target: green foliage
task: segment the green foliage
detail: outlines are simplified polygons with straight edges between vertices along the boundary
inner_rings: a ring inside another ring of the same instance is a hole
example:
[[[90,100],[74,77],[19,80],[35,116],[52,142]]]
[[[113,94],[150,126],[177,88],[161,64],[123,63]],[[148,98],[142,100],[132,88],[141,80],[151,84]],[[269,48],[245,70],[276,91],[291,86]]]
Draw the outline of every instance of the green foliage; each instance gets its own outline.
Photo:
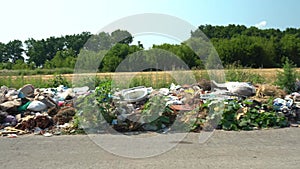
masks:
[[[237,61],[244,67],[263,68],[280,67],[283,62],[281,58],[286,56],[298,66],[300,65],[300,48],[299,29],[293,28],[288,28],[283,31],[276,29],[259,29],[255,27],[247,27],[243,25],[228,24],[230,25],[224,26],[200,25],[197,30],[191,32],[191,37],[187,40],[178,45],[169,44],[153,45],[151,49],[159,49],[164,50],[154,54],[144,53],[140,56],[151,65],[155,61],[151,60],[151,55],[155,55],[162,58],[167,52],[177,56],[182,61],[191,69],[202,69],[206,66],[227,66]],[[111,33],[101,32],[92,36],[90,32],[83,32],[80,34],[69,35],[58,37],[50,37],[45,39],[37,40],[30,38],[23,43],[19,40],[14,40],[7,43],[0,43],[0,64],[0,68],[11,69],[21,69],[26,66],[16,60],[22,60],[27,64],[29,69],[36,68],[50,68],[74,67],[81,50],[85,50],[97,53],[103,51],[107,51],[107,56],[99,68],[100,71],[114,71],[123,60],[129,55],[141,50],[146,51],[140,41],[137,45],[132,45],[133,37],[127,30],[116,30]],[[217,56],[213,49],[215,48],[223,64],[213,64],[217,62],[212,56]],[[166,62],[160,60],[155,63],[167,63],[172,66],[173,64],[169,58]],[[25,61],[23,57],[24,51],[28,59]],[[94,64],[97,70],[99,65]],[[7,63],[16,64],[16,66],[11,65]],[[168,66],[166,70],[172,70]],[[85,68],[79,66],[77,68]],[[79,65],[84,63],[78,63]]]
[[[22,55],[24,51],[22,41],[18,40],[14,40],[9,42],[6,44],[6,51],[5,56],[6,54],[6,60],[8,57],[12,63],[16,63],[17,60],[24,60],[23,56]]]
[[[104,125],[105,127],[106,122],[101,113],[96,99],[96,93],[93,93],[85,97],[81,97],[76,100],[76,109],[77,111],[74,117],[74,123],[78,128],[82,128],[85,129],[86,132],[96,132],[92,130],[95,129],[103,129]]]
[[[76,61],[76,56],[74,51],[70,49],[68,50],[66,50],[58,51],[52,60],[47,60],[44,65],[44,68],[48,69],[57,68],[74,68]]]
[[[297,73],[295,69],[294,70],[295,66],[294,63],[287,58],[286,57],[285,62],[283,65],[283,72],[279,71],[277,73],[277,78],[275,84],[276,84],[289,93],[295,91],[295,83],[297,79]]]
[[[274,110],[262,110],[261,107],[257,106],[252,106],[253,103],[246,100],[242,103],[246,106],[243,109],[240,104],[236,101],[230,101],[225,107],[220,124],[221,128],[225,130],[249,130],[265,128],[276,127],[284,127],[288,126],[288,124],[287,120],[284,116],[284,115],[277,114]]]
[[[85,131],[90,132],[97,132],[93,130],[104,129],[106,129],[107,125],[111,123],[113,119],[117,119],[113,113],[112,97],[111,96],[113,92],[113,89],[111,89],[112,81],[107,79],[106,80],[102,80],[96,88],[94,93],[91,94],[87,96],[79,98],[76,100],[76,104],[77,112],[75,116],[76,121],[75,122],[78,126],[85,129]]]
[[[71,35],[67,35],[64,37],[51,37],[46,39],[38,40],[31,38],[25,41],[26,47],[28,48],[24,51],[26,51],[26,55],[30,58],[28,60],[30,64],[31,62],[35,63],[36,67],[43,67],[46,61],[51,61],[59,51],[66,51],[70,50],[74,51],[75,55],[77,55],[82,47],[83,47],[85,43],[91,35],[87,32],[82,32],[81,34]]]
[[[20,60],[16,60],[15,63],[14,65],[13,63],[12,69],[16,70],[20,70],[29,69],[29,67],[30,65],[25,63],[23,60],[19,59]]]
[[[61,75],[57,75],[53,78],[55,79],[51,79],[49,85],[49,87],[57,87],[61,85],[69,87],[71,87],[70,84],[66,78]]]
[[[100,84],[96,87],[95,91],[96,97],[97,103],[98,101],[99,110],[105,120],[109,123],[111,123],[113,119],[117,118],[116,117],[112,112],[113,105],[112,107],[112,94],[114,93],[114,89],[112,89],[112,81],[110,80],[104,80],[100,82]]]
[[[11,67],[16,66],[10,63],[5,63],[1,64],[0,62],[0,69],[1,67],[4,69],[0,70],[0,76],[10,76],[27,75],[45,75],[62,74],[72,74],[74,71],[74,69],[68,68],[63,68],[47,69],[43,69],[39,68],[33,69],[33,65],[31,64],[27,65],[26,69],[12,70],[7,70],[6,66],[7,67]],[[23,66],[25,65],[23,64],[19,64]]]
[[[149,125],[157,126],[159,130],[160,129],[162,128],[162,124],[169,125],[170,123],[170,116],[167,116],[167,115],[170,110],[168,106],[166,106],[166,101],[164,96],[158,95],[156,95],[154,96],[148,100],[144,107],[144,108],[141,113],[143,119],[146,124],[151,124]]]

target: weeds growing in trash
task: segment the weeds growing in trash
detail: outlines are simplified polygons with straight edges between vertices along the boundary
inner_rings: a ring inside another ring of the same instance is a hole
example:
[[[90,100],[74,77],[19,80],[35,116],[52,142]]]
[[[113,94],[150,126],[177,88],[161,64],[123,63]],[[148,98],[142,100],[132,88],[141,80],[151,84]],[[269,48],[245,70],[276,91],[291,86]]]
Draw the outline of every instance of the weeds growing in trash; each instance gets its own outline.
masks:
[[[163,126],[169,127],[174,122],[174,118],[171,117],[174,115],[168,106],[166,106],[166,101],[164,97],[165,96],[156,95],[149,99],[144,106],[143,110],[141,112],[142,117],[145,123],[146,123],[152,126],[157,127],[157,131],[158,130],[163,128]]]
[[[112,120],[116,118],[115,117],[112,113],[112,97],[111,97],[113,90],[112,92],[111,85],[112,81],[110,80],[101,81],[98,87],[96,87],[95,92],[85,97],[80,97],[82,98],[77,99],[76,103],[77,113],[75,116],[75,125],[79,127],[80,128],[84,128],[88,132],[94,132],[98,130],[102,130],[106,128],[107,124],[111,124]]]
[[[219,124],[221,129],[228,130],[250,130],[266,128],[277,127],[284,127],[288,126],[288,122],[283,113],[276,113],[270,106],[266,105],[257,105],[251,101],[247,100],[240,102],[234,100],[227,103],[226,104],[222,117],[222,119]]]
[[[113,95],[116,90],[112,88],[112,81],[108,79],[102,81],[96,88],[94,93],[84,98],[78,99],[80,113],[76,114],[76,125],[80,124],[87,128],[88,132],[102,130],[110,126],[114,127],[118,131],[136,131],[151,130],[158,131],[164,128],[171,128],[176,131],[191,131],[212,130],[216,128],[227,130],[250,130],[274,127],[284,127],[288,126],[288,122],[284,114],[273,111],[272,102],[271,100],[268,104],[263,104],[259,105],[250,100],[236,100],[238,99],[220,101],[210,100],[197,106],[189,111],[179,112],[171,109],[170,105],[167,105],[166,96],[157,94],[152,95],[150,98],[145,100],[141,109],[136,109],[135,112],[127,112],[125,117],[118,115],[119,108],[125,111],[134,111],[132,110],[127,110],[127,103],[123,106],[121,102],[114,102]],[[180,121],[179,125],[173,123],[176,119]],[[126,118],[122,120],[118,118]]]

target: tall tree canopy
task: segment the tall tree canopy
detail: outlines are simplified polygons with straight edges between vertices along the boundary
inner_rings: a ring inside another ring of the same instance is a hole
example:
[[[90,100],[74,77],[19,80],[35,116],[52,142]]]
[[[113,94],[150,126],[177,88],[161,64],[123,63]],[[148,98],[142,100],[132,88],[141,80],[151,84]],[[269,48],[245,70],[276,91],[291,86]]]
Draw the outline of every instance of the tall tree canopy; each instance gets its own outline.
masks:
[[[190,68],[204,68],[205,60],[212,56],[212,51],[216,50],[224,66],[237,62],[244,66],[257,68],[260,67],[280,67],[286,57],[300,67],[300,28],[289,28],[282,30],[272,28],[268,29],[261,29],[254,27],[247,27],[243,25],[238,25],[230,24],[226,26],[200,25],[197,30],[191,31],[191,37],[180,44],[169,44],[153,45],[151,49],[158,49],[153,52],[144,52],[143,43],[139,41],[137,46],[132,44],[134,37],[126,30],[122,30],[118,29],[110,33],[102,32],[95,34],[88,32],[83,32],[79,34],[67,35],[59,37],[52,37],[38,40],[30,38],[23,43],[19,40],[14,40],[7,43],[0,43],[0,68],[12,69],[33,68],[49,68],[74,67],[79,55],[89,57],[94,61],[98,59],[102,61],[99,66],[99,71],[113,71],[130,55],[134,54],[129,63],[142,59],[146,60],[150,65],[154,65],[152,59],[154,55],[159,56],[165,56],[168,52],[175,55],[180,59]],[[92,65],[86,57],[87,65]]]

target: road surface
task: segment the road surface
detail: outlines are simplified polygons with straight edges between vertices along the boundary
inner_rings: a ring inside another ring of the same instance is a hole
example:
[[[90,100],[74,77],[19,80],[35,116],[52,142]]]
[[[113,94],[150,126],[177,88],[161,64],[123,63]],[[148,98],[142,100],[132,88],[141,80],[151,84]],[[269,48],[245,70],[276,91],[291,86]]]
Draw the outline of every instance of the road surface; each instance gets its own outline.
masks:
[[[91,168],[116,169],[120,168],[137,169],[151,168],[156,169],[161,168],[165,169],[184,168],[191,169],[195,168],[199,169],[204,168],[212,169],[214,168],[231,169],[235,168],[242,169],[258,168],[265,169],[270,168],[287,169],[289,168],[300,169],[300,128],[286,128],[282,129],[275,129],[256,131],[231,132],[219,131],[215,131],[213,135],[208,141],[203,144],[198,144],[199,134],[195,133],[189,133],[185,139],[173,149],[161,155],[148,158],[136,159],[121,157],[107,152],[98,146],[86,135],[45,137],[41,136],[28,135],[15,138],[8,138],[4,137],[0,138],[0,169],[32,169],[39,168],[43,169],[47,168],[52,169],[56,168],[69,169],[86,169]]]

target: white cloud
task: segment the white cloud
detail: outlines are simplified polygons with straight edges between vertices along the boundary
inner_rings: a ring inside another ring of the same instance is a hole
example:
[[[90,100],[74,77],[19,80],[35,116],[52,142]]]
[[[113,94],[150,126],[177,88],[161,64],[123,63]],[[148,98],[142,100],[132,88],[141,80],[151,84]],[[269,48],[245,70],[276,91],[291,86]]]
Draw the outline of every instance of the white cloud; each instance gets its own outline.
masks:
[[[262,21],[260,22],[256,24],[255,23],[255,27],[259,28],[263,28],[264,27],[268,24],[267,23],[266,21]]]

